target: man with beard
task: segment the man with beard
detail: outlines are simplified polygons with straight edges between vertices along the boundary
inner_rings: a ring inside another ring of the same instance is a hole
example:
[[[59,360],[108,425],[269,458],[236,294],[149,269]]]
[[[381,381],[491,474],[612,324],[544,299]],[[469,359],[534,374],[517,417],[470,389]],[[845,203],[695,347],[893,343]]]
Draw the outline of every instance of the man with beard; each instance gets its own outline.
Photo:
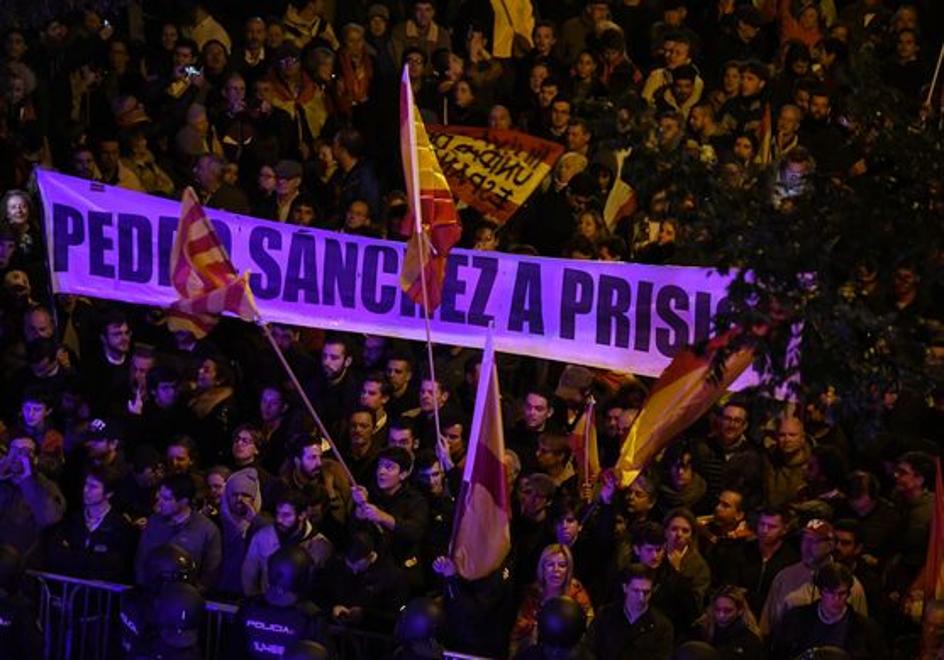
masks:
[[[250,540],[269,520],[267,515],[260,515],[262,507],[262,499],[260,483],[257,470],[251,466],[232,473],[226,481],[220,507],[220,513],[222,556],[221,573],[215,590],[229,597],[240,596],[242,591],[241,578],[241,568],[249,546]]]
[[[349,483],[340,465],[336,460],[323,457],[322,441],[315,436],[301,435],[296,437],[291,444],[294,448],[291,458],[283,465],[280,475],[282,486],[282,492],[292,490],[302,493],[310,499],[320,497],[319,493],[325,492],[327,514],[320,523],[324,533],[333,540],[344,538],[344,526],[346,522],[350,492]]]
[[[333,545],[316,527],[309,518],[306,498],[296,491],[287,491],[276,499],[275,508],[275,519],[273,523],[262,528],[252,537],[247,553],[242,565],[242,583],[243,591],[246,596],[252,596],[266,592],[269,586],[268,573],[268,559],[280,549],[293,546],[301,547],[309,557],[315,570],[322,569],[333,553]]]
[[[197,585],[204,593],[215,584],[222,557],[220,532],[218,528],[202,514],[192,508],[197,493],[193,479],[188,474],[174,474],[165,478],[158,490],[155,511],[149,518],[139,545],[136,560],[136,575],[138,583],[143,583],[145,576],[145,560],[152,548],[169,543],[177,544],[195,560],[197,575]]]
[[[308,394],[324,424],[333,437],[339,437],[338,430],[345,417],[355,406],[358,398],[357,381],[352,370],[353,356],[347,340],[339,335],[326,338],[322,351],[320,370],[306,388]]]

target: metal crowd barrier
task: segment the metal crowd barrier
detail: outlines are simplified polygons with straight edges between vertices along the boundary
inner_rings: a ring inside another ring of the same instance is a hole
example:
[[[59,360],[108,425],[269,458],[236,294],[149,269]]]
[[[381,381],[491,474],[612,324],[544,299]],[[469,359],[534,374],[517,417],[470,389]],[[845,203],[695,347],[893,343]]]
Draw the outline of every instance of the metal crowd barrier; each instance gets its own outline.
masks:
[[[107,660],[120,656],[119,643],[119,614],[122,596],[131,590],[130,586],[94,580],[89,580],[39,571],[27,571],[35,589],[30,593],[37,601],[39,621],[43,635],[45,660]],[[340,660],[371,660],[388,655],[395,649],[395,640],[390,636],[338,626],[329,626],[329,632]],[[224,643],[228,637],[238,608],[232,604],[207,600],[203,634],[205,660],[221,660],[229,655]],[[445,651],[444,660],[489,660],[481,657]]]
[[[114,657],[118,638],[113,632],[117,629],[121,595],[131,588],[125,585],[92,580],[86,580],[62,575],[29,571],[37,591],[39,621],[44,639],[44,657],[48,660],[63,660],[75,658],[86,660],[105,660],[110,657]]]

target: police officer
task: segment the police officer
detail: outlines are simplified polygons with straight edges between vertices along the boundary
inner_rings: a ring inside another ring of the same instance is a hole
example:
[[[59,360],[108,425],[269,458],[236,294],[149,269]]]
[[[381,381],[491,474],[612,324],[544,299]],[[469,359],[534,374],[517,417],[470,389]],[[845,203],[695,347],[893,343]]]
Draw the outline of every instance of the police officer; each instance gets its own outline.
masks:
[[[555,597],[544,603],[538,616],[538,644],[529,647],[516,655],[514,660],[588,660],[593,657],[587,650],[576,648],[586,629],[586,619],[581,607],[570,597]]]
[[[43,640],[34,612],[20,590],[20,582],[23,572],[23,564],[21,554],[11,545],[0,545],[0,655],[7,650],[25,658],[42,658],[43,648]]]
[[[431,598],[415,598],[406,604],[398,617],[395,632],[398,643],[398,648],[391,657],[391,660],[410,660],[422,658],[436,658],[443,657],[444,650],[437,638],[443,623],[444,616],[442,610]]]
[[[148,644],[148,657],[154,660],[202,660],[203,656],[199,647],[200,631],[203,620],[205,605],[204,599],[194,586],[180,582],[165,584],[154,601],[154,620],[156,635]]]
[[[304,640],[295,643],[288,649],[283,657],[283,660],[331,660],[334,656],[330,653],[326,647],[319,643],[308,640]]]
[[[269,585],[265,593],[250,599],[241,606],[236,617],[236,657],[251,659],[282,658],[288,649],[300,640],[313,640],[329,648],[326,622],[319,609],[310,600],[302,599],[301,595],[307,592],[313,565],[308,554],[298,546],[282,547],[270,557],[267,564]]]
[[[185,550],[173,544],[166,544],[155,548],[145,557],[143,582],[142,586],[136,587],[122,599],[120,611],[121,639],[121,650],[126,658],[148,658],[149,647],[157,634],[154,605],[156,597],[166,585],[180,583],[193,584],[196,578],[196,565],[192,557]]]

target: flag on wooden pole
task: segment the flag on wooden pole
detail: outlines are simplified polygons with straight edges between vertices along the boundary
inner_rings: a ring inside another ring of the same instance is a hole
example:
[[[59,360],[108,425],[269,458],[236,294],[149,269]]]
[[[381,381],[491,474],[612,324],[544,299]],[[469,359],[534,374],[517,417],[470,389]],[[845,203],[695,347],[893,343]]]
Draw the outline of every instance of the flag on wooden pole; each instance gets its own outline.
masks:
[[[490,329],[486,342],[480,373],[465,469],[458,499],[451,546],[453,560],[460,575],[467,580],[477,580],[500,568],[510,549],[510,506],[503,461],[504,443],[499,385]]]
[[[168,315],[168,326],[172,331],[187,330],[193,333],[198,339],[204,337],[215,325],[220,314],[228,312],[251,322],[257,315],[254,300],[248,284],[248,274],[239,275],[205,214],[193,189],[188,187],[182,197],[180,218],[171,254],[170,265],[172,283],[182,298],[171,305]]]
[[[623,442],[616,468],[622,487],[628,487],[659,452],[670,444],[672,440],[698,419],[723,395],[726,390],[751,364],[755,352],[748,345],[728,355],[719,378],[712,377],[712,362],[715,354],[733,340],[739,331],[732,330],[709,341],[705,351],[697,353],[690,347],[682,348],[656,382]]]
[[[404,66],[400,98],[400,147],[409,204],[414,220],[400,276],[401,287],[415,303],[425,307],[423,289],[424,279],[429,308],[427,314],[440,305],[447,260],[449,251],[461,237],[461,226],[451,192],[429,140],[424,124],[415,107],[408,69]]]

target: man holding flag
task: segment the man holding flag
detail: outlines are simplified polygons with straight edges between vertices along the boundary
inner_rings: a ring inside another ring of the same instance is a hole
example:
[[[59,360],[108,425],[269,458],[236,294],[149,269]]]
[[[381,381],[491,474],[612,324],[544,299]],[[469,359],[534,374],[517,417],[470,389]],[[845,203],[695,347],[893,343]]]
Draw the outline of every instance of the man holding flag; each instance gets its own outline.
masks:
[[[501,628],[503,608],[514,605],[509,600],[511,584],[510,575],[504,565],[511,548],[510,520],[511,510],[503,463],[504,439],[498,378],[490,332],[482,362],[464,474],[458,498],[449,556],[438,557],[433,563],[434,571],[447,580],[447,613],[464,622],[462,639],[454,640],[462,650],[490,655],[500,655],[506,651],[505,636],[508,631]]]

